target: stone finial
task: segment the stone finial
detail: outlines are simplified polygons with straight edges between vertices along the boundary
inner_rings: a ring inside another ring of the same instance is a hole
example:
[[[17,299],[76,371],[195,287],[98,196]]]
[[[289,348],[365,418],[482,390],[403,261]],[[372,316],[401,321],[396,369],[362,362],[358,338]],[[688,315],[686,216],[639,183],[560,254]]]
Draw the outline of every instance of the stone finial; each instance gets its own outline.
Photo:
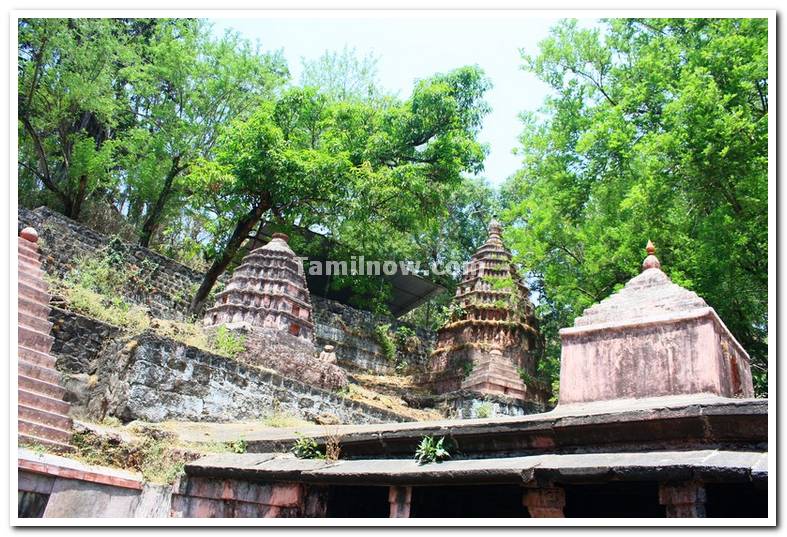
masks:
[[[502,227],[500,223],[494,215],[487,228],[490,237],[495,236],[500,237],[502,233]]]
[[[21,232],[19,236],[26,240],[35,243],[38,241],[39,236],[36,230],[32,227],[25,227]]]
[[[654,245],[651,240],[648,240],[646,247],[647,256],[644,261],[642,265],[642,269],[645,270],[652,268],[660,269],[660,262],[655,255],[656,249]]]
[[[272,234],[272,239],[279,239],[285,242],[286,243],[288,243],[290,237],[286,234],[277,232]]]

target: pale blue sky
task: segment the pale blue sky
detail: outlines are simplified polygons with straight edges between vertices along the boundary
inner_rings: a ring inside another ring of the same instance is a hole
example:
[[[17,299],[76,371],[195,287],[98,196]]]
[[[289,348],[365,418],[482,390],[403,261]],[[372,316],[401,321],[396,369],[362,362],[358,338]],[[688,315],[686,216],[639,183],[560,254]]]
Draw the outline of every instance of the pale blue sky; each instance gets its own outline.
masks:
[[[286,18],[212,19],[215,33],[223,33],[226,28],[235,29],[248,38],[259,42],[264,50],[282,49],[295,82],[299,80],[301,69],[301,58],[312,59],[318,57],[326,50],[339,51],[346,45],[363,56],[370,52],[378,56],[378,75],[382,87],[403,97],[409,96],[415,80],[468,64],[478,64],[491,79],[494,86],[486,96],[493,111],[486,117],[480,139],[491,148],[482,175],[497,186],[519,168],[519,158],[511,152],[517,146],[522,127],[517,115],[524,110],[537,111],[548,92],[548,87],[533,75],[521,69],[520,47],[530,54],[536,53],[538,42],[548,35],[549,28],[557,22],[557,18],[503,18],[478,15],[481,18],[419,18],[410,17],[390,18]]]

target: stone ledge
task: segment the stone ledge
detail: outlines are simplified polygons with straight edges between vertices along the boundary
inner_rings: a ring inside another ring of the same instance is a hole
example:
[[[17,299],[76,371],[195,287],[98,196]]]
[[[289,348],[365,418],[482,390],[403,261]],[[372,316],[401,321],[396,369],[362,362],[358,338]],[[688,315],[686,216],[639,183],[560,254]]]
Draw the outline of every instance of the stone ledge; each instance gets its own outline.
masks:
[[[143,489],[143,482],[140,475],[117,469],[87,465],[75,460],[51,454],[39,454],[24,448],[19,448],[18,463],[18,469],[44,475],[90,482],[124,488],[139,490]]]
[[[731,481],[749,481],[767,479],[767,472],[757,471],[767,459],[767,452],[751,451],[699,450],[691,451],[623,452],[583,454],[549,454],[519,457],[448,461],[421,465],[412,460],[379,459],[365,460],[343,460],[332,462],[283,458],[271,458],[254,454],[225,454],[206,457],[186,465],[186,473],[190,476],[240,478],[258,481],[294,481],[312,483],[362,483],[369,485],[477,484],[481,483],[524,484],[535,482],[587,482],[617,480],[666,480],[699,478],[707,482],[716,480]]]
[[[463,457],[471,458],[562,452],[642,451],[672,449],[716,449],[724,447],[734,449],[765,450],[768,442],[767,413],[768,401],[764,399],[729,399],[706,395],[670,397],[608,402],[601,404],[562,405],[550,412],[519,417],[499,417],[491,419],[445,420],[374,425],[332,426],[330,433],[341,436],[342,456],[348,458],[411,458],[422,435],[445,436],[457,443]],[[314,437],[319,444],[324,444],[327,433],[324,427],[311,427],[271,430],[260,430],[245,426],[242,431],[232,425],[206,424],[200,430],[180,436],[185,441],[232,441],[241,437],[247,442],[249,451],[260,453],[281,451],[290,447],[300,434]]]

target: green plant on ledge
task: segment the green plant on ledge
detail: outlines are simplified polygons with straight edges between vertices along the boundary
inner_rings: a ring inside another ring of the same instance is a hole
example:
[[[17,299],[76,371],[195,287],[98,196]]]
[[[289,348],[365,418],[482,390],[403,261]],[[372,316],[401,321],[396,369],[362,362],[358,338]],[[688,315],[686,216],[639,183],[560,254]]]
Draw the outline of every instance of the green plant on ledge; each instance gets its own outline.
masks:
[[[236,357],[245,350],[245,335],[235,333],[228,329],[224,326],[220,326],[216,331],[213,338],[212,346],[218,353],[232,358]]]
[[[415,458],[420,466],[421,465],[431,463],[440,462],[444,459],[449,458],[450,454],[444,444],[445,439],[443,436],[438,440],[431,436],[423,436],[415,454]]]
[[[488,401],[484,401],[477,406],[476,413],[476,417],[482,419],[491,417],[493,413],[494,409],[492,403]]]
[[[325,454],[320,449],[315,439],[310,437],[300,436],[295,442],[290,451],[298,458],[305,459],[316,459],[320,460],[325,459]]]

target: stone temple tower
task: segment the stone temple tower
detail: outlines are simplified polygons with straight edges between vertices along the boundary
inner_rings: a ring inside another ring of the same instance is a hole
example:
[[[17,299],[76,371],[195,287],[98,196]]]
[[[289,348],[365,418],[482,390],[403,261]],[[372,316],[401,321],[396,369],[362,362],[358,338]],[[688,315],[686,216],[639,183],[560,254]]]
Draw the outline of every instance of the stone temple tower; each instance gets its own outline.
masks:
[[[453,315],[438,332],[436,347],[429,359],[425,383],[434,391],[442,394],[461,390],[477,394],[482,398],[486,395],[500,396],[516,401],[512,404],[519,408],[518,414],[543,411],[548,397],[548,387],[535,379],[537,363],[543,348],[543,341],[537,327],[533,306],[528,297],[529,291],[512,263],[512,257],[501,238],[501,225],[495,219],[488,226],[488,240],[475,252],[457,289],[452,305]]]
[[[215,305],[206,312],[203,324],[207,327],[223,326],[246,333],[245,350],[238,358],[244,362],[275,370],[288,377],[328,389],[337,389],[346,385],[348,381],[345,373],[336,365],[318,357],[314,344],[314,329],[310,296],[300,262],[287,243],[287,234],[274,233],[270,242],[250,252],[234,272],[224,291],[217,293]]]
[[[215,306],[207,311],[204,322],[205,326],[225,325],[230,328],[269,329],[284,331],[311,344],[313,340],[312,307],[305,279],[298,260],[287,244],[288,238],[286,234],[274,233],[269,243],[250,252],[234,272],[225,290],[217,294]]]

